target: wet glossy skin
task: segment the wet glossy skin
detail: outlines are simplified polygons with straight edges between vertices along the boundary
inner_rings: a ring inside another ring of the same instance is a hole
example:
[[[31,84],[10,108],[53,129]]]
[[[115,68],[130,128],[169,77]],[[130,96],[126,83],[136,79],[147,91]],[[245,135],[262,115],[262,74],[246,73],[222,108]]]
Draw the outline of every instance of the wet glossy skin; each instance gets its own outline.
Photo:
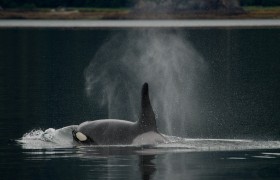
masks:
[[[144,133],[149,132],[154,132],[158,134],[156,124],[155,115],[152,108],[149,97],[148,83],[145,83],[142,88],[141,99],[141,108],[139,121],[133,122],[123,120],[111,119],[98,120],[94,121],[87,121],[79,125],[77,129],[73,131],[73,140],[81,144],[89,144],[108,145],[131,144],[136,137]],[[76,136],[77,132],[81,133],[87,137],[87,141],[80,140]]]

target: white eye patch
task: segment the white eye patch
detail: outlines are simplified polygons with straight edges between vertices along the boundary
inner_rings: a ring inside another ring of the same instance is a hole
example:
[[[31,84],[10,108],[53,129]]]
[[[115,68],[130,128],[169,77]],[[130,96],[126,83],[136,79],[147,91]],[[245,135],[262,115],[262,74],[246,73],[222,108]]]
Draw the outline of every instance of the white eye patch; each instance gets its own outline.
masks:
[[[87,138],[83,133],[79,132],[77,132],[76,135],[77,139],[82,142],[87,140]]]

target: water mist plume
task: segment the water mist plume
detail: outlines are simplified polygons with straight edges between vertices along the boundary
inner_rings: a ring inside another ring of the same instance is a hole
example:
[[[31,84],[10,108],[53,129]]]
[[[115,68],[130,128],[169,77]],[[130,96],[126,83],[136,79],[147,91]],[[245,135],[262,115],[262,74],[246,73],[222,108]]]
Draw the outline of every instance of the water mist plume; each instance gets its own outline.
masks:
[[[189,42],[184,40],[184,35],[177,31],[161,30],[142,30],[140,31],[131,31],[119,34],[114,36],[100,48],[91,62],[85,71],[85,80],[86,92],[89,97],[108,111],[108,118],[127,119],[135,121],[139,118],[140,95],[141,85],[145,82],[150,83],[150,96],[153,107],[157,116],[157,123],[159,128],[162,132],[174,135],[185,135],[187,126],[194,121],[199,120],[199,106],[197,100],[198,95],[196,89],[199,83],[200,75],[205,69],[205,64],[202,57],[196,51]]]

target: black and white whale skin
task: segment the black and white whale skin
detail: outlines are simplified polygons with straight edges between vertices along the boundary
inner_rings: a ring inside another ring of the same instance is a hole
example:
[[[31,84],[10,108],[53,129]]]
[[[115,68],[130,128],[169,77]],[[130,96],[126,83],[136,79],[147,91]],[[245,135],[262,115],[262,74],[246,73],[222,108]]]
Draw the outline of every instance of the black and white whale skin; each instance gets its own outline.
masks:
[[[141,108],[139,120],[136,122],[132,122],[124,120],[110,119],[97,120],[91,121],[87,121],[79,125],[76,130],[73,130],[73,139],[75,143],[83,145],[118,145],[141,144],[153,144],[162,143],[166,142],[165,138],[159,133],[157,129],[155,115],[152,108],[149,97],[149,92],[148,85],[149,84],[145,83],[142,88],[141,97]]]

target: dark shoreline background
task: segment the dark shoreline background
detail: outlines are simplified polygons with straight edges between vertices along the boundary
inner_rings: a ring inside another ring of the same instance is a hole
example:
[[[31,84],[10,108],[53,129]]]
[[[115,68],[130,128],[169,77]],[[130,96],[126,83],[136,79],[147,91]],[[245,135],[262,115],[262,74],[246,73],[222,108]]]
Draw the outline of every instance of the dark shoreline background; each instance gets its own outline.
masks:
[[[62,11],[59,11],[51,9],[44,9],[26,10],[12,9],[4,10],[0,11],[0,19],[91,19],[95,20],[116,19],[280,19],[280,7],[268,8],[251,7],[247,7],[247,10],[243,13],[230,13],[214,11],[180,12],[175,12],[171,13],[165,12],[154,12],[136,13],[128,9],[114,9],[116,8],[108,9],[93,9],[89,10],[78,8],[77,9],[73,8],[66,9]]]
[[[125,0],[117,1],[111,0],[90,0],[68,1],[64,0],[56,1],[47,0],[43,1],[33,0],[24,1],[16,0],[10,0],[8,1],[0,0],[0,19],[94,19],[98,20],[107,19],[280,19],[280,1],[276,0],[196,0]]]

